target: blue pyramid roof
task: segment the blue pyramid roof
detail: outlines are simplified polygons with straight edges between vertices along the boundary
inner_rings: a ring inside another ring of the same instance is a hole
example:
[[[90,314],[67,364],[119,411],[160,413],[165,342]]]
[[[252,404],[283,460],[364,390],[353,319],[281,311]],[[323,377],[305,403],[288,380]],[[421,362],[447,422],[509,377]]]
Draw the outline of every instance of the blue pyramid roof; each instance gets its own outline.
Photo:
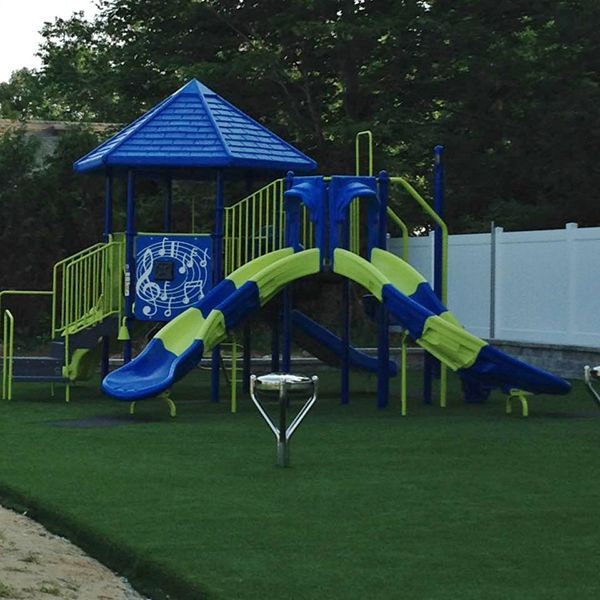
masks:
[[[317,163],[252,119],[198,81],[194,79],[88,154],[74,163],[75,172],[87,172],[103,169],[107,167],[160,169],[169,168],[245,168],[310,171],[316,168]]]

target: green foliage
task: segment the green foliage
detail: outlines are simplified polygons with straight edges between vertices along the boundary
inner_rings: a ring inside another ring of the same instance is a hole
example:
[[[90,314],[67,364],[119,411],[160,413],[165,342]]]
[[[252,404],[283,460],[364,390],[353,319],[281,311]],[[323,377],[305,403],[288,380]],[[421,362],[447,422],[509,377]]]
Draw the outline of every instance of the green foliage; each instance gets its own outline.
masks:
[[[287,1],[211,0],[100,0],[98,16],[88,21],[80,13],[45,24],[40,52],[43,64],[39,71],[20,70],[0,86],[0,117],[54,119],[124,123],[132,120],[193,76],[317,159],[323,172],[353,172],[354,133],[371,127],[377,142],[375,166],[409,178],[428,194],[431,175],[431,147],[438,142],[447,147],[447,215],[451,232],[488,230],[490,219],[507,228],[562,227],[567,220],[590,226],[600,222],[600,208],[595,198],[600,121],[600,53],[596,52],[600,5],[594,0],[519,3],[478,0],[456,3],[449,0],[291,0]],[[38,165],[22,135],[0,145],[3,189],[0,196],[8,225],[1,240],[29,257],[43,247],[46,262],[99,238],[102,183],[92,177],[72,177],[70,163],[96,145],[98,137],[83,130],[69,133],[46,165]],[[182,183],[176,189],[175,228],[189,230],[193,197],[203,231],[212,223],[212,187]],[[144,229],[160,229],[161,185],[142,183],[139,213]],[[426,226],[422,214],[395,191],[393,200],[412,226]],[[124,189],[118,183],[116,225],[122,222]],[[246,194],[243,184],[228,187],[231,200]],[[21,240],[13,236],[19,222],[28,228]]]

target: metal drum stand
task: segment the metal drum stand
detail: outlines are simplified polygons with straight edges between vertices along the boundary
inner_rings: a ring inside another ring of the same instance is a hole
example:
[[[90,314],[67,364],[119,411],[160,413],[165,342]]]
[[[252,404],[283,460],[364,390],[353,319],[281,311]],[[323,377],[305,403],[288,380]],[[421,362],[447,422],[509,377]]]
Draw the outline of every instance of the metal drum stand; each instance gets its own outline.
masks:
[[[250,375],[250,394],[254,403],[267,424],[274,434],[277,441],[277,465],[283,467],[289,466],[289,440],[317,399],[318,387],[318,376],[309,377],[284,373],[272,373],[262,376]],[[269,392],[278,392],[279,398],[279,427],[275,425],[263,407],[256,394],[258,390]],[[287,425],[288,392],[311,390],[312,394],[289,425]]]

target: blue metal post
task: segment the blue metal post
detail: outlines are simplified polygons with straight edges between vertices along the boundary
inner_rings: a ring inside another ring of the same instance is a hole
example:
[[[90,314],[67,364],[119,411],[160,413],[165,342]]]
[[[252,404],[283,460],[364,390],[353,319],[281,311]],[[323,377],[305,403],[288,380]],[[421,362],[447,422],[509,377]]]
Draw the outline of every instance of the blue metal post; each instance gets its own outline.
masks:
[[[248,321],[244,324],[243,335],[243,376],[242,389],[244,393],[249,393],[250,389],[251,363],[251,346],[252,326],[250,321]],[[253,187],[252,182],[252,172],[246,175],[246,194],[250,195]]]
[[[108,243],[113,230],[113,177],[112,172],[108,168],[105,178],[105,202],[104,227],[103,238],[105,243]],[[109,369],[110,340],[109,336],[103,336],[102,341],[101,374],[102,379],[108,374]]]
[[[349,403],[350,379],[349,354],[350,344],[350,322],[351,318],[350,309],[350,281],[346,278],[342,283],[342,310],[343,314],[342,329],[342,347],[341,384],[341,404],[345,405]]]
[[[291,325],[292,295],[292,291],[290,286],[286,286],[282,293],[283,302],[282,313],[282,371],[289,374],[291,367],[291,336],[292,338]],[[293,184],[293,172],[288,172],[285,179],[285,190],[290,189]],[[290,245],[291,228],[289,223],[286,223],[286,245]]]
[[[350,299],[350,279],[345,279],[342,283],[342,337],[341,386],[341,404],[346,406],[349,402],[350,390],[350,324],[351,320]],[[343,225],[342,244],[344,249],[349,249],[350,243],[350,205],[347,206],[346,213],[346,218]]]
[[[213,286],[216,286],[222,279],[222,271],[224,223],[224,174],[222,169],[217,170],[216,187],[216,200],[215,227],[213,237]],[[211,368],[211,398],[213,402],[219,402],[220,362],[220,347],[216,346],[212,351]]]
[[[130,170],[127,173],[126,223],[125,236],[126,243],[125,252],[126,266],[129,278],[129,283],[125,298],[125,310],[126,324],[130,334],[133,320],[133,307],[135,292],[135,184],[135,176],[134,171]],[[130,362],[132,357],[132,341],[129,339],[124,341],[123,352],[123,357],[124,363]]]
[[[433,183],[434,209],[439,216],[443,219],[444,207],[444,176],[443,155],[444,147],[441,145],[436,145],[434,149]],[[443,249],[441,228],[436,224],[434,227],[434,259],[433,290],[440,299],[442,298],[442,280],[443,276],[442,271],[443,268],[442,263]],[[429,354],[425,353],[424,376],[424,402],[428,404],[432,403],[432,382],[434,374],[439,371],[439,361]]]
[[[243,331],[243,375],[242,388],[244,393],[249,393],[249,385],[251,373],[251,323],[246,321]]]
[[[169,174],[165,179],[165,189],[164,204],[163,227],[163,231],[168,233],[171,229],[172,215],[172,178]]]
[[[113,229],[113,187],[114,179],[111,171],[108,169],[105,178],[105,198],[104,229],[104,241],[108,242]]]
[[[384,408],[388,405],[389,393],[389,341],[388,314],[382,302],[379,307],[378,318],[378,369],[377,392],[377,403],[379,408]],[[385,249],[387,244],[387,212],[389,188],[389,175],[384,171],[379,173],[378,184],[378,225],[379,229],[378,244],[380,248]]]
[[[280,315],[276,314],[272,321],[271,340],[271,372],[279,372],[280,370]]]
[[[434,209],[440,218],[444,219],[444,172],[443,157],[444,147],[441,145],[436,145],[434,149]],[[434,228],[434,291],[439,298],[442,299],[442,290],[443,268],[442,260],[443,256],[442,231],[440,227],[436,224]]]

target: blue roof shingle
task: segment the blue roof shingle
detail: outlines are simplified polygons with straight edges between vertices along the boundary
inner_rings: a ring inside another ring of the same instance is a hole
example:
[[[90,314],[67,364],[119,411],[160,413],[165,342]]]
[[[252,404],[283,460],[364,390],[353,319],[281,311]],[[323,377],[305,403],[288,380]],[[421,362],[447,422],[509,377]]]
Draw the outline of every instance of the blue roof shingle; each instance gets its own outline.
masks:
[[[74,169],[79,172],[96,171],[107,167],[188,168],[216,167],[231,168],[239,167],[263,169],[292,169],[305,171],[316,169],[314,161],[249,117],[211,90],[196,80],[191,81],[88,154],[74,163]]]

